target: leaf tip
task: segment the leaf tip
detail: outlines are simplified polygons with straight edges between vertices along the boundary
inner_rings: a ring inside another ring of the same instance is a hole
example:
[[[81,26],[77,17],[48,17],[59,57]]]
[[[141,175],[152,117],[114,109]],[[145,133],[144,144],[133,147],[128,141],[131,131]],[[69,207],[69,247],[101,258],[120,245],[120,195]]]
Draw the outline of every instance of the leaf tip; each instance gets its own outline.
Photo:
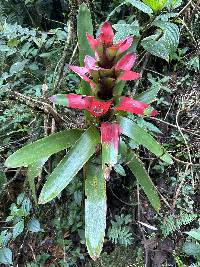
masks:
[[[5,167],[10,168],[11,168],[20,167],[15,164],[14,163],[12,160],[12,155],[10,156],[6,159],[5,164],[4,162]]]

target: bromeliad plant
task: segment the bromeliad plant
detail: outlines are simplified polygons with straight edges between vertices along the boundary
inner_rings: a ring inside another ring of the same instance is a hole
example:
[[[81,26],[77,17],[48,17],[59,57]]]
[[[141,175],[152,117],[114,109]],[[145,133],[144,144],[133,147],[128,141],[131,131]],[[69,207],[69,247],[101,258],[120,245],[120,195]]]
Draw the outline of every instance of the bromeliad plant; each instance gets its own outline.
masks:
[[[63,131],[41,139],[20,149],[12,155],[6,161],[6,166],[11,167],[28,166],[28,176],[30,183],[51,155],[64,149],[71,148],[49,176],[41,191],[39,198],[39,203],[44,204],[50,201],[59,195],[64,188],[70,183],[75,175],[83,168],[83,173],[85,180],[85,232],[86,244],[90,255],[94,260],[99,256],[103,245],[106,225],[106,181],[109,182],[111,170],[120,164],[126,164],[130,169],[143,189],[153,207],[159,212],[160,207],[160,203],[158,195],[152,182],[139,159],[129,146],[129,140],[148,149],[158,157],[169,164],[172,163],[171,157],[164,149],[147,131],[143,129],[132,119],[131,114],[136,114],[143,117],[148,115],[152,116],[158,113],[147,104],[138,100],[122,95],[122,91],[125,81],[135,80],[139,78],[141,74],[131,70],[136,60],[136,53],[125,53],[132,45],[133,39],[131,36],[115,44],[113,43],[114,33],[110,24],[106,20],[101,27],[99,35],[96,39],[90,34],[86,32],[86,37],[89,44],[94,53],[94,58],[90,55],[86,55],[84,59],[84,66],[80,67],[76,66],[69,66],[70,69],[75,72],[89,85],[91,95],[63,94],[54,95],[49,99],[56,104],[61,105],[74,109],[84,110],[92,115],[87,120],[88,128],[84,130],[78,129],[72,129]],[[85,6],[82,11],[87,13]],[[102,165],[98,164],[101,159]]]

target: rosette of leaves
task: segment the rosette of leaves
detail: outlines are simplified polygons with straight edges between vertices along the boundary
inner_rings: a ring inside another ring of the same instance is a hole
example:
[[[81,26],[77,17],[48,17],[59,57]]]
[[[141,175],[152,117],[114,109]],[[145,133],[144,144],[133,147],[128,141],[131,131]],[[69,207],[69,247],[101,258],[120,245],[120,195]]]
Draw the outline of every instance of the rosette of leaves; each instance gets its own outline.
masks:
[[[165,150],[149,133],[129,117],[131,113],[144,117],[156,115],[156,111],[147,104],[141,101],[147,96],[141,96],[140,101],[121,95],[126,81],[140,79],[140,73],[131,70],[136,60],[136,53],[124,54],[133,42],[133,37],[129,36],[115,44],[113,43],[114,33],[110,24],[106,20],[100,28],[99,35],[95,39],[92,34],[92,25],[90,13],[85,4],[81,4],[78,16],[78,33],[80,60],[81,66],[68,66],[71,70],[78,74],[83,80],[81,85],[84,95],[71,94],[55,95],[49,99],[57,105],[62,105],[74,109],[85,110],[88,128],[84,129],[75,129],[65,130],[39,140],[18,150],[7,159],[5,165],[9,167],[15,167],[26,166],[40,170],[47,158],[53,154],[65,149],[71,148],[49,176],[41,191],[38,202],[43,205],[58,196],[61,192],[73,179],[82,168],[85,181],[85,235],[87,248],[90,255],[94,260],[99,257],[103,244],[106,225],[106,184],[110,178],[110,170],[119,170],[119,158],[121,164],[127,164],[144,191],[153,207],[159,212],[160,204],[157,192],[141,161],[129,146],[129,140],[148,149],[162,160],[171,165],[172,161],[170,156]],[[101,160],[101,165],[96,164]]]

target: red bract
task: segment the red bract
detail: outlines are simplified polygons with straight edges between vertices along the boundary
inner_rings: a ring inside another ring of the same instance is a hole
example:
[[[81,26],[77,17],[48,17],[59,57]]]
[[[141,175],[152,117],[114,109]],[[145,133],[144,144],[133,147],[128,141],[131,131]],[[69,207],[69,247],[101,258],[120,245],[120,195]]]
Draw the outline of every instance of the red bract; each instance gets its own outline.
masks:
[[[88,73],[88,69],[85,67],[80,67],[71,65],[70,67],[69,65],[69,68],[80,76],[81,78],[89,83],[91,83],[90,79],[87,77],[86,73]]]
[[[89,96],[86,96],[74,94],[67,94],[65,95],[68,102],[68,105],[66,105],[70,108],[79,109],[83,110],[81,109],[88,109],[90,107],[93,100],[93,97]]]
[[[93,99],[90,105],[87,109],[90,113],[96,117],[99,117],[107,113],[112,103],[112,101],[100,101],[93,98]]]
[[[123,74],[120,75],[118,79],[121,80],[122,80],[126,81],[139,79],[141,76],[141,74],[136,72],[130,71],[124,71]]]
[[[128,112],[135,114],[146,115],[145,112],[149,107],[149,105],[143,102],[136,100],[133,99],[128,97],[122,96],[119,103],[115,108],[115,110],[127,111]],[[157,111],[151,109],[148,115],[153,115],[151,116],[157,115]]]
[[[117,51],[118,54],[120,54],[124,52],[130,48],[132,44],[133,40],[133,37],[130,36],[120,41],[116,44],[114,44],[108,48],[108,51]]]
[[[69,108],[79,109],[82,110],[86,110],[96,117],[98,117],[102,116],[107,113],[112,103],[112,101],[104,101],[96,100],[94,96],[88,96],[73,94],[67,94],[63,95],[61,94],[57,94],[59,95],[55,95],[49,98],[54,103],[66,106]]]
[[[98,37],[99,40],[100,38],[101,43],[102,43],[108,46],[108,45],[112,44],[114,36],[114,33],[110,24],[106,21],[107,22],[104,22],[100,29],[100,33]]]
[[[86,33],[86,36],[89,44],[92,49],[92,50],[96,50],[100,42],[100,41],[96,39],[91,35],[88,33]]]
[[[112,123],[112,124],[108,122],[102,122],[101,125],[100,129],[101,131],[101,143],[109,144],[113,144],[115,150],[118,150],[118,141],[120,132],[120,128],[118,124],[116,123]]]
[[[116,44],[113,44],[114,33],[110,24],[106,21],[107,22],[104,22],[100,28],[100,33],[96,40],[93,36],[88,33],[86,33],[86,35],[88,42],[93,50],[97,52],[98,48],[102,45],[105,45],[106,49],[106,53],[108,54],[108,57],[110,53],[116,55],[118,55],[124,52],[131,47],[133,41],[133,37],[130,36],[120,41]]]
[[[96,62],[97,63],[95,58],[92,57],[88,55],[86,56],[85,57],[84,61],[85,65],[85,69],[86,69],[88,70],[85,72],[90,72],[92,70],[98,70],[99,68],[100,67],[96,66]]]
[[[133,66],[135,62],[136,58],[136,54],[134,53],[129,53],[127,54],[120,59],[116,64],[115,66],[115,70],[130,70]]]
[[[106,180],[109,180],[111,168],[116,164],[117,164],[118,150],[119,136],[121,131],[119,125],[116,123],[102,122],[101,125],[100,129],[101,133],[102,155],[102,164],[104,176]]]

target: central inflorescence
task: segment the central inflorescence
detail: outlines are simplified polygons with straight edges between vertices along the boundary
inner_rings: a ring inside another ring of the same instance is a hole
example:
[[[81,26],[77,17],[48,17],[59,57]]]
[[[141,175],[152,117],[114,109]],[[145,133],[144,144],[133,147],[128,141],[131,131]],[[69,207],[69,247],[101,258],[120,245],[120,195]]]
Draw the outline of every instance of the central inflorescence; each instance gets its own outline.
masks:
[[[147,104],[142,102],[125,96],[121,96],[122,91],[120,87],[126,81],[138,79],[141,75],[138,73],[131,70],[135,63],[136,59],[136,54],[132,52],[124,54],[131,46],[134,39],[130,36],[120,41],[116,44],[113,44],[114,33],[112,27],[108,22],[104,22],[100,29],[100,35],[95,39],[91,34],[85,33],[90,46],[94,52],[95,58],[86,54],[84,61],[85,65],[84,67],[74,66],[69,66],[69,68],[80,76],[85,81],[91,86],[90,95],[67,94],[63,95],[59,94],[51,97],[51,100],[56,103],[75,109],[86,110],[92,114],[96,119],[94,124],[99,128],[100,126],[102,150],[102,166],[105,179],[108,180],[112,167],[117,164],[118,156],[118,150],[119,136],[121,131],[116,119],[117,112],[122,111],[140,115],[155,115],[158,113]]]

